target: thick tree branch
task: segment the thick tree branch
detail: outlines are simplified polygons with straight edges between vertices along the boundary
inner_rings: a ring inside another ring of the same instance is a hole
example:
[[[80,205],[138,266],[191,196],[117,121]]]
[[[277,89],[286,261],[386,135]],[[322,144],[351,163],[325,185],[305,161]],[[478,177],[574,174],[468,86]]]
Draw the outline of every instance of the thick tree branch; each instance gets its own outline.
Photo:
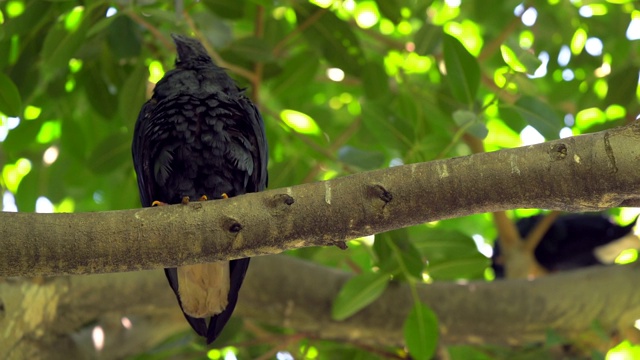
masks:
[[[70,274],[131,271],[279,253],[287,249],[332,244],[358,237],[431,221],[514,208],[542,208],[572,211],[597,210],[619,206],[637,206],[640,189],[639,157],[640,151],[640,123],[636,122],[626,127],[519,148],[366,172],[332,180],[251,194],[226,200],[142,209],[96,213],[52,214],[0,213],[0,276]]]
[[[639,264],[623,266],[597,267],[532,280],[512,280],[458,284],[446,282],[418,286],[419,297],[439,315],[442,344],[522,344],[544,340],[549,328],[568,338],[584,337],[593,332],[594,320],[609,333],[640,318],[640,288],[628,285],[640,282]],[[97,324],[105,328],[105,347],[100,355],[103,359],[120,358],[152,346],[171,334],[187,327],[161,270],[130,273],[49,278],[38,284],[29,280],[0,281],[0,300],[5,310],[0,315],[0,329],[13,329],[0,338],[0,358],[32,351],[32,343],[51,344],[51,349],[65,349],[64,354],[81,353],[87,358],[96,356],[89,333]],[[236,316],[272,325],[287,327],[312,338],[331,339],[378,346],[399,346],[403,344],[402,325],[413,303],[407,284],[394,284],[374,303],[362,311],[342,322],[330,320],[331,305],[341,286],[353,275],[286,256],[267,256],[254,259],[241,293]],[[119,322],[122,316],[130,318],[134,326],[125,330]]]

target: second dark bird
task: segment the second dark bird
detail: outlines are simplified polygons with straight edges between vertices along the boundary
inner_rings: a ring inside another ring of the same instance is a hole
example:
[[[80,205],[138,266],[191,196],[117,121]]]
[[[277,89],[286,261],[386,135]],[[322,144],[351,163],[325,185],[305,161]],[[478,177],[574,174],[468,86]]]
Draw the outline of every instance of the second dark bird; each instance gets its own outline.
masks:
[[[217,67],[198,40],[178,35],[172,35],[177,48],[176,68],[168,72],[156,85],[152,98],[144,104],[136,122],[132,150],[134,166],[137,176],[142,206],[149,207],[154,203],[177,204],[187,198],[193,201],[200,199],[219,199],[264,190],[267,185],[267,170],[268,152],[263,121],[257,109],[221,67]],[[235,307],[239,291],[249,264],[249,258],[230,261],[178,267],[165,269],[165,273],[186,318],[193,329],[210,343],[216,339],[229,319]]]

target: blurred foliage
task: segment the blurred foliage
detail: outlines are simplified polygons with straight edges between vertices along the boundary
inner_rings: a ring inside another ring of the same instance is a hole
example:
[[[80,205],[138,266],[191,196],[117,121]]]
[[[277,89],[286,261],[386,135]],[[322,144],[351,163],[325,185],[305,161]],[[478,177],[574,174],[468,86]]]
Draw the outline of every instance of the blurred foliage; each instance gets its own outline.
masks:
[[[117,1],[12,0],[0,2],[0,186],[3,210],[84,212],[132,208],[140,206],[130,155],[131,136],[139,108],[165,70],[172,68],[175,55],[169,36],[171,32],[190,34],[203,39],[215,57],[259,104],[265,120],[270,148],[270,188],[274,188],[327,179],[372,169],[470,154],[465,135],[483,138],[486,151],[605,129],[631,122],[639,111],[638,90],[640,18],[637,2],[629,0],[550,1],[490,0],[476,1],[408,0],[288,0]],[[315,248],[294,251],[290,254],[360,274],[335,302],[334,317],[345,318],[377,298],[392,279],[410,282],[484,278],[489,260],[477,250],[476,242],[491,241],[497,235],[487,214],[423,225],[352,242],[349,251]],[[283,351],[307,359],[405,357],[400,349],[371,350],[311,339],[287,343]],[[415,338],[432,332],[437,320],[417,303],[404,331],[415,358],[428,358],[436,344],[421,344]],[[252,334],[240,326],[230,326],[219,345],[231,344],[240,358],[255,358],[272,348],[258,341],[245,346]],[[167,342],[141,358],[169,357],[177,351],[207,351],[182,341],[192,333]],[[452,358],[502,358],[494,352],[464,347],[451,348]],[[285,329],[268,329],[284,339],[291,334]],[[355,300],[348,294],[369,289]],[[209,353],[209,358],[221,358],[222,352]]]

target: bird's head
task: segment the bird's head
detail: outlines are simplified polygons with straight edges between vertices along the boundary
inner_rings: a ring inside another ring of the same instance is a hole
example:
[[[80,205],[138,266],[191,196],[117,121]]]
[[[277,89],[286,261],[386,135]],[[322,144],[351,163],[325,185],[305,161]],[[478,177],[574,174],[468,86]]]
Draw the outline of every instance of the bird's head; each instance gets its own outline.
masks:
[[[193,38],[176,34],[171,34],[172,37],[176,46],[177,52],[176,66],[198,63],[214,63],[202,44],[197,40]]]

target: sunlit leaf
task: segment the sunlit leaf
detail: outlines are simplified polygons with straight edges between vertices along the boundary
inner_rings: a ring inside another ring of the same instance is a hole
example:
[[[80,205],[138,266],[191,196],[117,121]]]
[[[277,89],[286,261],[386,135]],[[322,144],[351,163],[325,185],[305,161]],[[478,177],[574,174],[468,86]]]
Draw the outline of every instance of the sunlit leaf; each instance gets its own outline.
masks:
[[[503,59],[508,66],[513,70],[517,72],[526,72],[527,69],[523,63],[519,60],[517,55],[512,49],[505,45],[501,45],[500,48]]]
[[[353,277],[348,282],[344,284],[333,303],[332,308],[332,319],[340,321],[349,317],[373,302],[384,292],[389,282],[389,275],[382,273],[364,273]]]
[[[586,30],[583,28],[578,28],[574,33],[574,34],[571,40],[570,45],[571,52],[575,55],[577,55],[581,53],[586,43],[587,37],[588,36]]]
[[[59,120],[53,120],[51,121],[47,121],[43,123],[36,138],[37,143],[45,144],[49,143],[54,140],[58,139],[60,136],[61,124]]]
[[[307,134],[313,134],[317,135],[320,134],[320,129],[315,121],[308,115],[298,111],[292,110],[283,110],[280,115],[283,121],[291,128],[300,133]]]
[[[22,179],[31,172],[32,168],[32,163],[28,159],[24,158],[20,158],[13,164],[5,164],[1,169],[1,174],[2,182],[6,187],[10,191],[15,194]]]

